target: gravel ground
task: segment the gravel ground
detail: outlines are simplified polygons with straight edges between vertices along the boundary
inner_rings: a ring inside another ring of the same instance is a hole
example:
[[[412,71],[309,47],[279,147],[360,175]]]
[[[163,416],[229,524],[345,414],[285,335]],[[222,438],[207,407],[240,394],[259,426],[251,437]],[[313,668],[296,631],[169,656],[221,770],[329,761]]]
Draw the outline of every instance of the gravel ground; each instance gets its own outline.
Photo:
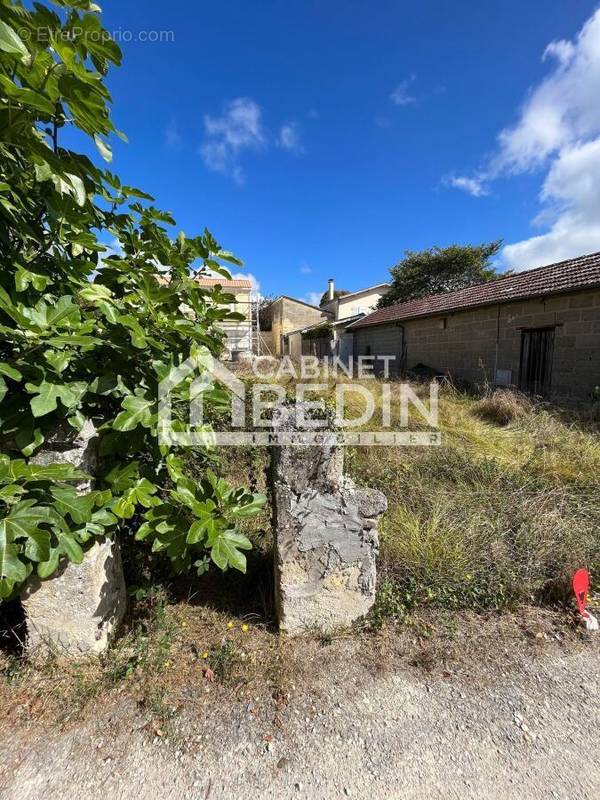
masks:
[[[434,677],[408,670],[377,676],[340,662],[339,675],[332,669],[326,687],[321,680],[317,693],[298,688],[285,703],[257,697],[256,702],[209,704],[200,712],[183,707],[166,738],[159,736],[132,699],[125,699],[62,731],[29,727],[14,729],[0,744],[0,796],[12,800],[57,800],[65,798],[114,800],[240,798],[429,798],[600,798],[600,636],[576,652],[553,651],[506,672],[500,668],[485,681],[471,681],[450,673]]]

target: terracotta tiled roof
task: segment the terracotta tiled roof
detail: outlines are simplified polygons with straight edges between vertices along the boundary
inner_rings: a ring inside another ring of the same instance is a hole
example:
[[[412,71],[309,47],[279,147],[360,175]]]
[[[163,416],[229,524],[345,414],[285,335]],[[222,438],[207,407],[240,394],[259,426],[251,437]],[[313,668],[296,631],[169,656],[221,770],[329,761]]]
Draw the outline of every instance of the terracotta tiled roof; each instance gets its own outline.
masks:
[[[199,285],[207,288],[211,288],[218,285],[223,287],[225,289],[245,289],[252,290],[252,284],[250,280],[246,279],[235,279],[229,280],[222,277],[198,277],[196,280]]]
[[[576,291],[600,286],[600,252],[503,277],[485,283],[448,293],[435,295],[390,306],[377,310],[352,325],[352,330],[366,327],[456,311],[482,306]]]

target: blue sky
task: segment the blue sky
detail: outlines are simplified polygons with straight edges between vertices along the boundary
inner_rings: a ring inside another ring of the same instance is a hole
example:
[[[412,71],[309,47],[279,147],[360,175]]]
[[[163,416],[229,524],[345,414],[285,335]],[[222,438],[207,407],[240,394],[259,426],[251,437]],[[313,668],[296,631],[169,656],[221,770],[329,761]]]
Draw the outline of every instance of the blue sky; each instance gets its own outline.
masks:
[[[159,206],[173,212],[180,228],[192,235],[207,226],[224,245],[238,254],[265,294],[291,294],[308,300],[325,290],[328,276],[349,291],[383,281],[406,249],[504,238],[503,265],[524,268],[600,248],[600,229],[595,210],[600,204],[600,19],[597,1],[523,0],[498,3],[434,1],[280,0],[191,3],[187,0],[141,3],[130,0],[103,0],[103,23],[121,39],[125,65],[109,76],[116,124],[129,135],[129,145],[114,142],[114,170],[125,180],[153,193]],[[173,41],[154,43],[122,40],[143,30],[172,31]]]

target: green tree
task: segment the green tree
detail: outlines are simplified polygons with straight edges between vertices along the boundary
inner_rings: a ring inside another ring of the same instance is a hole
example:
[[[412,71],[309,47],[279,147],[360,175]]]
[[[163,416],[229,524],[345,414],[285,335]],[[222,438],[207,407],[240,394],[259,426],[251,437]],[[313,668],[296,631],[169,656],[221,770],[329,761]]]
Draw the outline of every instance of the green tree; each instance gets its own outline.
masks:
[[[318,306],[322,307],[331,301],[329,299],[329,294],[328,290],[323,293]],[[343,289],[335,289],[334,292],[334,299],[337,299],[351,293],[347,290]]]
[[[223,347],[222,320],[240,318],[222,306],[235,298],[199,288],[193,273],[207,268],[229,278],[223,263],[241,263],[206,231],[198,236],[170,236],[171,215],[157,209],[148,193],[122,184],[118,177],[62,143],[68,126],[93,139],[104,162],[111,162],[110,134],[120,135],[110,117],[110,96],[104,81],[110,65],[120,65],[121,52],[101,25],[97,6],[87,0],[55,0],[56,11],[37,2],[31,9],[18,0],[0,0],[0,451],[0,597],[11,597],[33,572],[46,579],[64,558],[81,562],[87,543],[97,536],[133,531],[171,559],[174,571],[207,570],[210,558],[220,568],[244,569],[249,541],[235,530],[236,519],[258,512],[266,498],[230,486],[213,472],[214,456],[207,452],[195,455],[204,465],[204,479],[199,482],[188,475],[186,454],[158,444],[157,385],[170,369],[205,347],[216,356]],[[72,483],[83,476],[67,465],[38,466],[30,460],[49,434],[62,425],[80,429],[89,420],[100,430],[104,469],[96,490],[80,497]],[[223,403],[218,389],[206,387],[206,405]],[[181,386],[176,400],[183,406],[189,395],[189,383]],[[117,241],[112,250],[103,243]]]
[[[498,276],[490,261],[502,247],[502,240],[478,245],[452,245],[444,248],[436,247],[420,251],[406,251],[404,259],[391,269],[392,285],[390,291],[379,300],[379,308],[435,294],[449,292],[491,280]]]

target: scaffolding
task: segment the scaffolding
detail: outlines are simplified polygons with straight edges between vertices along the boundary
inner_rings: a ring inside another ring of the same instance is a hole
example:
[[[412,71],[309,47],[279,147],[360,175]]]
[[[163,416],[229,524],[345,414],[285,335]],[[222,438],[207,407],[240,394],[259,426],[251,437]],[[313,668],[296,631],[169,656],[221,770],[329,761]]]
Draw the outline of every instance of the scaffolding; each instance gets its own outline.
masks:
[[[261,296],[258,294],[246,300],[236,300],[235,307],[245,307],[245,309],[240,309],[240,313],[245,313],[246,320],[240,321],[224,321],[220,326],[227,336],[228,347],[230,351],[248,352],[254,355],[273,355],[268,343],[262,333],[260,323],[260,312]]]

